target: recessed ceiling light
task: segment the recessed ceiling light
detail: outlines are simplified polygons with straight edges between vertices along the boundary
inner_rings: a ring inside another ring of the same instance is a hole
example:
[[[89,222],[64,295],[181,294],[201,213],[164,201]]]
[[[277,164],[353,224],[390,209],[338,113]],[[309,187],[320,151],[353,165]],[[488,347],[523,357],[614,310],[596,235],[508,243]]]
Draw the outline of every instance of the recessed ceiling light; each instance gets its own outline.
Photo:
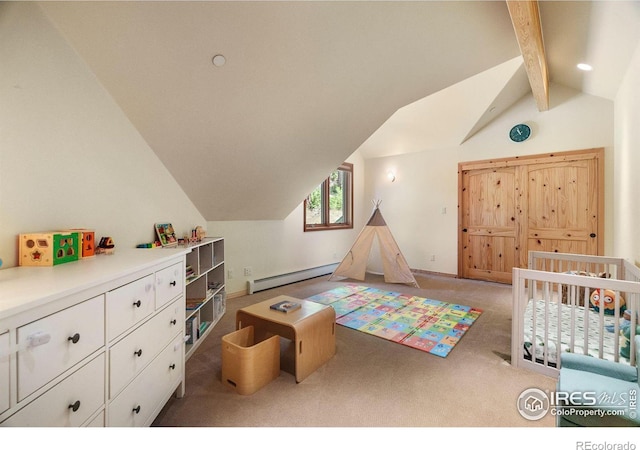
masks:
[[[214,66],[219,67],[223,66],[226,62],[226,57],[225,59],[224,55],[218,54],[219,55],[215,55],[212,59]]]
[[[577,68],[583,71],[589,71],[593,70],[593,67],[591,65],[584,63],[579,63],[578,65],[577,63]]]

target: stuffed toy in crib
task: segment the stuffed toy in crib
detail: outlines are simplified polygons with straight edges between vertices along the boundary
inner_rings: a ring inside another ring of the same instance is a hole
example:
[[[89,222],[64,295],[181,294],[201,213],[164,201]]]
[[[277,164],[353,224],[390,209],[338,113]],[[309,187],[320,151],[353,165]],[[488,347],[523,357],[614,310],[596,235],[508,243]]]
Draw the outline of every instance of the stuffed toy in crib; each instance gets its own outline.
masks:
[[[591,293],[590,302],[591,308],[596,312],[600,312],[600,307],[604,307],[604,315],[615,315],[615,300],[616,292],[606,289],[596,289]],[[622,315],[626,309],[626,302],[623,295],[620,293],[619,310],[619,314]]]
[[[630,334],[631,324],[629,311],[626,310],[626,302],[621,292],[620,295],[619,307],[620,327],[620,348],[619,352],[622,357],[629,358],[630,354]],[[615,316],[615,292],[607,289],[596,289],[591,293],[590,300],[590,305],[593,310],[598,313],[601,306],[604,308],[604,315]],[[615,328],[610,328],[613,326],[606,326],[608,331],[613,332]],[[640,332],[640,327],[638,327],[636,332]]]
[[[610,273],[604,272],[595,273],[583,271],[569,271],[563,273],[567,274],[600,278],[604,278],[606,279],[611,277]],[[577,285],[575,292],[576,297],[575,300],[578,304],[582,304],[585,293],[585,287]],[[562,303],[568,304],[569,285],[562,285]]]
[[[631,334],[631,315],[628,309],[624,314],[620,324],[620,356],[626,358],[630,358],[631,342],[630,336]],[[640,335],[640,325],[636,325],[636,335]],[[636,321],[637,324],[637,318]]]

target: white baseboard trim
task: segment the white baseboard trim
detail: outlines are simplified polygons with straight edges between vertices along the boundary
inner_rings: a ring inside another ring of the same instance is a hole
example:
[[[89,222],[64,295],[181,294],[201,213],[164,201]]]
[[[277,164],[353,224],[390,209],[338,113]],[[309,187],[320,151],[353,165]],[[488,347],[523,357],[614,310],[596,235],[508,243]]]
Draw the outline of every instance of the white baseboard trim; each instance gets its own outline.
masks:
[[[269,277],[255,280],[249,280],[247,283],[247,288],[248,294],[252,294],[261,291],[317,277],[330,274],[336,269],[339,263],[335,263],[317,267],[289,273]]]

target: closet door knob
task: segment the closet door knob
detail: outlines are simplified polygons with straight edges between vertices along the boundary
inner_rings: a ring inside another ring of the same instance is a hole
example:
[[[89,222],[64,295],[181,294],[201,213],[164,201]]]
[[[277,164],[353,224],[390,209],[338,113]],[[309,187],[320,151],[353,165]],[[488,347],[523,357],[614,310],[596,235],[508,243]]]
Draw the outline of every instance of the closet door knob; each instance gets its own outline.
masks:
[[[72,336],[68,337],[68,341],[70,341],[74,344],[75,344],[79,341],[80,337],[81,336],[77,333]]]
[[[132,410],[135,414],[139,414],[140,410],[141,410],[141,406],[139,405],[136,407],[132,409],[134,410]]]
[[[171,364],[169,367],[171,368],[169,369],[175,370],[176,366],[175,364]]]
[[[142,349],[137,350],[139,351],[134,351],[134,355],[137,355],[139,358],[142,354]]]
[[[71,403],[68,407],[70,410],[71,408],[73,412],[75,412],[79,409],[81,402],[78,400],[72,404]]]
[[[141,301],[139,300],[137,300],[137,301],[133,303],[133,306],[137,307],[138,309],[141,305]]]
[[[176,319],[173,319],[173,321],[172,319],[170,323],[173,325],[176,325],[177,322]]]
[[[173,281],[169,283],[171,286],[176,286],[177,282],[176,284],[176,281]]]
[[[595,233],[591,233],[590,236],[591,238],[595,238],[596,236],[596,234]]]

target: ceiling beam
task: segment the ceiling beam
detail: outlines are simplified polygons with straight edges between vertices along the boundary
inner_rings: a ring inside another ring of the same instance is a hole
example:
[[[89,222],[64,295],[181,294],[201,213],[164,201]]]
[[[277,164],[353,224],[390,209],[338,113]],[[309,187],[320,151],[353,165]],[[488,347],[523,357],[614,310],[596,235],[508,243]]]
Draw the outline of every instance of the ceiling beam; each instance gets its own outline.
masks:
[[[545,111],[549,109],[549,88],[548,73],[538,4],[538,0],[527,0],[523,1],[511,0],[506,0],[510,16],[524,61],[525,68],[528,76],[534,98],[539,111]]]

